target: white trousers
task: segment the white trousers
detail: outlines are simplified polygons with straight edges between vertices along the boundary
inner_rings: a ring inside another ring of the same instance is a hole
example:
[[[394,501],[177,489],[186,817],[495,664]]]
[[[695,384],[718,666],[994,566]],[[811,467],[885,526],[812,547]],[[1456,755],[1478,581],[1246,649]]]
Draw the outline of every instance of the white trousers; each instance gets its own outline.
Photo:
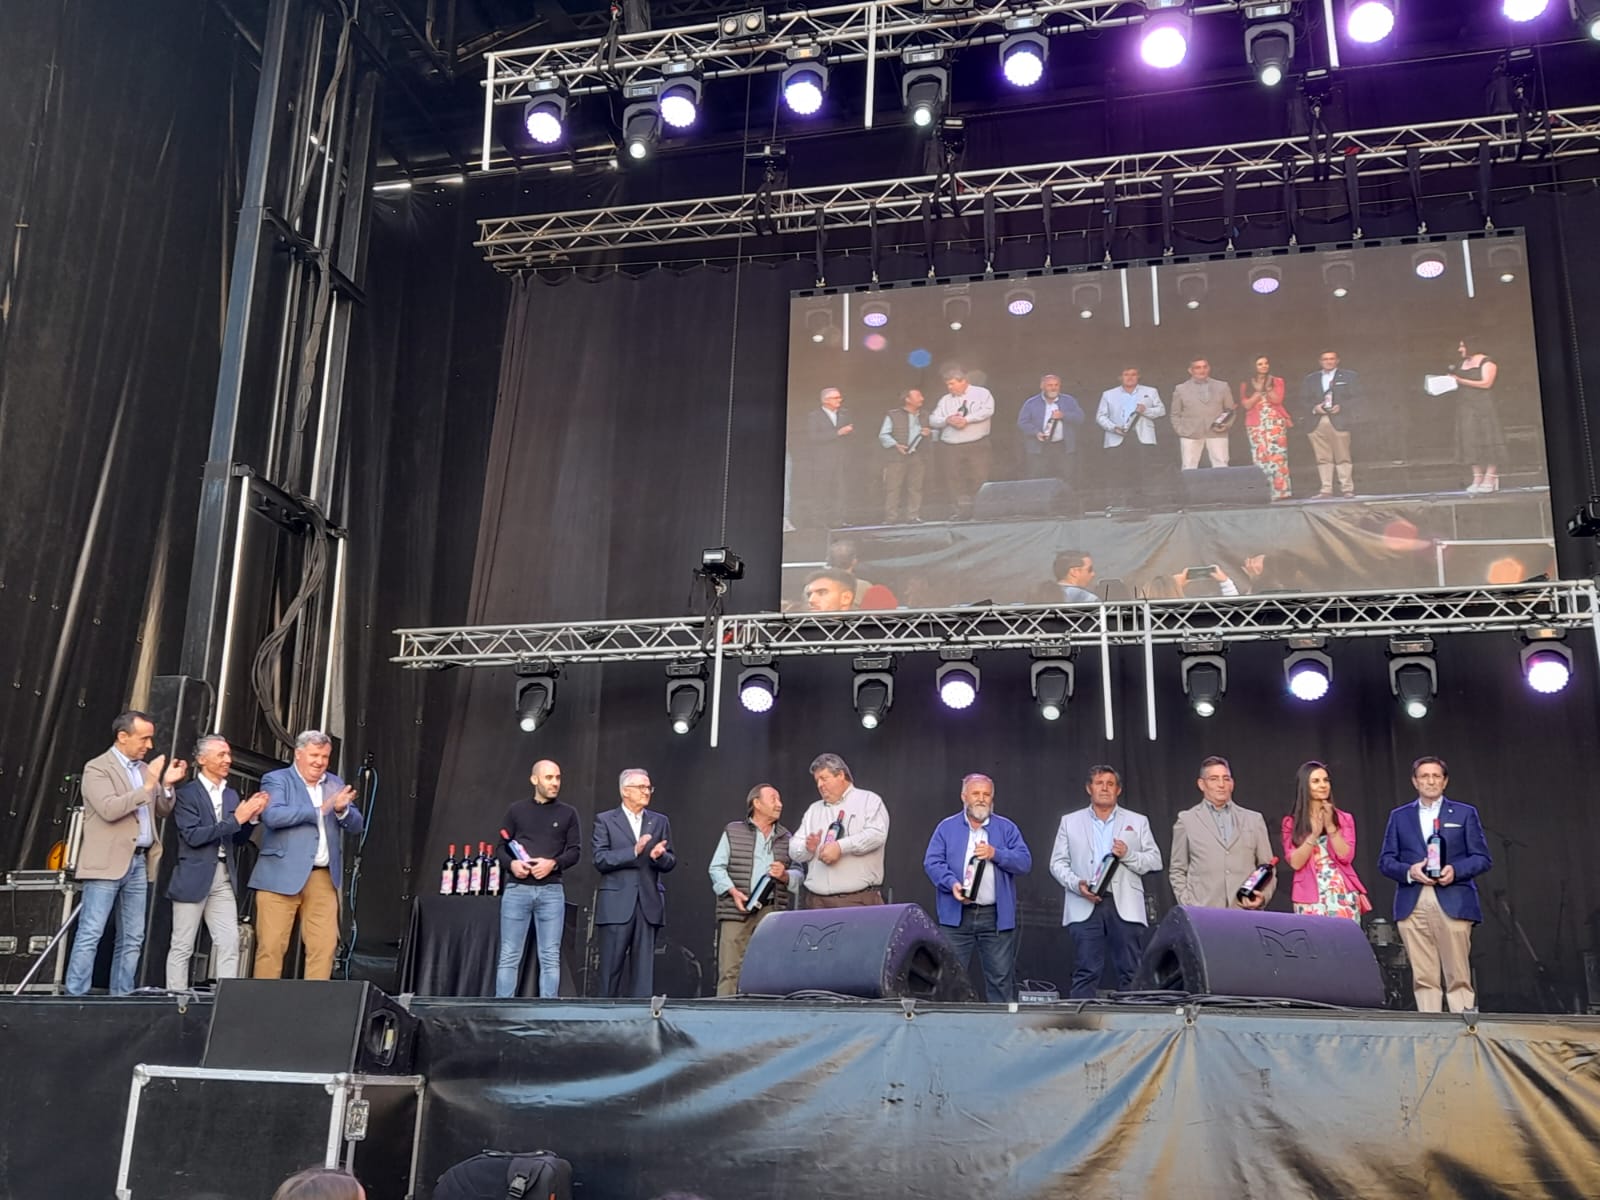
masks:
[[[239,973],[239,935],[237,921],[237,903],[224,862],[218,859],[210,892],[202,902],[173,902],[172,936],[166,963],[166,986],[171,991],[183,991],[191,986],[190,963],[202,916],[216,946],[217,978],[236,978]]]

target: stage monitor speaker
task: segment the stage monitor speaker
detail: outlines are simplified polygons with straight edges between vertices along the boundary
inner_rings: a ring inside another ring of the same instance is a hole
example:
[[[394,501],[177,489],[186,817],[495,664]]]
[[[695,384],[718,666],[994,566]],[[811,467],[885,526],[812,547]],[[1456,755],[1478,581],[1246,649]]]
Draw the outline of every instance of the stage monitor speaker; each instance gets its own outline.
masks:
[[[926,913],[915,904],[902,904],[775,913],[765,918],[751,936],[739,978],[740,993],[783,996],[806,991],[828,992],[871,999],[901,997],[923,1000],[957,1001],[974,999],[967,970]]]
[[[412,1074],[414,1069],[419,1020],[392,998],[368,982],[228,979],[219,981],[202,1067],[224,1069],[269,1070],[315,1073]]]
[[[1253,465],[1221,468],[1211,467],[1179,471],[1181,504],[1186,507],[1213,506],[1240,507],[1267,506],[1270,502],[1272,493],[1269,478],[1259,467]]]
[[[1133,985],[1136,990],[1174,990],[1186,993],[1301,1000],[1349,1007],[1380,1008],[1385,1006],[1384,983],[1372,950],[1358,921],[1341,918],[1187,906],[1173,909],[1153,934]]]
[[[973,516],[979,520],[989,520],[1024,517],[1048,517],[1058,515],[1063,509],[1066,497],[1066,487],[1059,479],[1046,479],[988,482],[981,486],[974,499]]]

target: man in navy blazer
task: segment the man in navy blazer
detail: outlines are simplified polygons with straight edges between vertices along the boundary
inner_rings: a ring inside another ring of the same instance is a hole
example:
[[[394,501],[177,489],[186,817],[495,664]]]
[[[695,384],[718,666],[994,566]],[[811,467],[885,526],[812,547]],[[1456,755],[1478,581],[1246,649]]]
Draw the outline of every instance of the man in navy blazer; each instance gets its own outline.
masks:
[[[1015,999],[1015,963],[1017,948],[1015,877],[1031,871],[1031,853],[1015,823],[993,812],[994,781],[980,773],[964,777],[961,789],[962,811],[944,819],[935,827],[925,855],[924,870],[936,889],[936,912],[940,927],[968,971],[975,948],[981,959],[987,999],[998,1004]],[[973,891],[973,876],[979,862],[987,864]]]
[[[597,893],[594,921],[599,933],[600,994],[604,997],[650,997],[653,985],[653,958],[657,933],[665,919],[665,886],[660,877],[674,868],[670,824],[665,815],[649,811],[653,788],[646,770],[630,767],[618,777],[622,806],[597,813],[592,834],[592,860],[603,878]],[[627,990],[622,989],[625,967],[629,968]]]
[[[217,952],[216,979],[234,978],[239,975],[239,940],[237,920],[237,875],[231,847],[249,842],[252,824],[266,808],[267,794],[259,791],[243,802],[227,781],[232,762],[230,746],[221,735],[211,733],[200,738],[194,749],[196,778],[177,787],[173,817],[179,833],[178,853],[167,894],[173,904],[172,935],[166,963],[166,986],[173,992],[190,988],[190,961],[202,916]]]
[[[1475,878],[1490,869],[1492,861],[1476,809],[1443,796],[1449,775],[1443,759],[1425,755],[1414,762],[1411,774],[1417,799],[1390,812],[1379,862],[1380,872],[1398,883],[1393,913],[1413,970],[1415,999],[1419,1012],[1442,1012],[1441,996],[1447,997],[1452,1013],[1476,1007],[1469,962],[1472,927],[1482,919]],[[1437,881],[1426,874],[1427,840],[1436,827],[1443,841],[1443,869]]]
[[[1351,432],[1363,396],[1358,374],[1341,366],[1338,353],[1328,350],[1319,355],[1319,370],[1308,374],[1302,382],[1301,401],[1306,420],[1305,427],[1316,458],[1320,480],[1320,498],[1332,497],[1336,472],[1342,496],[1354,496]]]
[[[255,978],[282,978],[283,961],[297,916],[300,921],[306,979],[330,979],[339,937],[338,902],[342,834],[359,835],[365,826],[362,815],[352,802],[357,792],[328,770],[332,739],[313,729],[296,737],[293,766],[264,775],[261,786],[269,799],[261,818],[265,830],[250,884],[257,894],[257,955],[254,970]]]

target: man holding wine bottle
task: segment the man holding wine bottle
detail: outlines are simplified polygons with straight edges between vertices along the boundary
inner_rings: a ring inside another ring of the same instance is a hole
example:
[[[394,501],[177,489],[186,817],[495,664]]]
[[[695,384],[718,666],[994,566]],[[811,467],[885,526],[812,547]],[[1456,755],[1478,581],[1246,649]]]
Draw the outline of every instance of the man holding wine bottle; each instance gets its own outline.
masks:
[[[942,930],[967,971],[975,949],[981,960],[987,999],[994,1004],[1015,1000],[1015,965],[1017,945],[1015,878],[1032,870],[1031,853],[1016,823],[993,812],[994,782],[984,774],[970,774],[961,781],[962,810],[942,820],[933,831],[924,859],[925,872],[936,889],[936,915]]]
[[[1243,886],[1255,880],[1260,868],[1277,863],[1262,814],[1233,803],[1234,782],[1228,760],[1214,755],[1202,761],[1197,785],[1203,796],[1201,803],[1180,813],[1174,826],[1169,872],[1172,889],[1179,905],[1221,908],[1236,907],[1253,910],[1265,908],[1276,889],[1276,871],[1268,870],[1252,888]]]
[[[1092,803],[1062,817],[1050,859],[1051,874],[1065,889],[1064,923],[1075,946],[1075,961],[1070,998],[1093,998],[1102,982],[1108,945],[1118,989],[1130,986],[1142,956],[1148,921],[1142,876],[1162,869],[1162,858],[1146,818],[1121,806],[1122,783],[1119,773],[1110,765],[1094,765],[1089,770],[1085,787]]]
[[[809,807],[789,848],[792,860],[806,865],[807,908],[831,908],[883,904],[880,888],[884,875],[884,848],[889,830],[889,815],[880,795],[856,786],[848,766],[838,754],[824,753],[813,760],[810,769],[820,798]]]
[[[1427,755],[1416,760],[1411,770],[1416,799],[1390,812],[1379,862],[1380,872],[1398,883],[1393,914],[1412,967],[1417,1011],[1440,1013],[1445,999],[1453,1013],[1476,1007],[1469,961],[1472,927],[1482,919],[1475,879],[1493,865],[1476,808],[1444,796],[1449,774],[1443,759]]]
[[[539,760],[531,769],[532,798],[522,798],[510,806],[502,826],[501,862],[509,873],[500,905],[500,942],[495,989],[496,997],[515,997],[530,924],[534,927],[539,965],[538,994],[542,999],[558,996],[560,976],[560,949],[566,909],[563,874],[577,865],[581,857],[579,818],[576,809],[558,799],[562,779],[560,766],[552,760]]]
[[[736,994],[743,959],[756,926],[770,912],[791,909],[804,871],[790,862],[790,832],[778,820],[783,808],[779,792],[769,784],[759,784],[747,794],[747,817],[726,825],[710,863],[709,873],[716,896],[716,916],[718,923],[718,996]]]

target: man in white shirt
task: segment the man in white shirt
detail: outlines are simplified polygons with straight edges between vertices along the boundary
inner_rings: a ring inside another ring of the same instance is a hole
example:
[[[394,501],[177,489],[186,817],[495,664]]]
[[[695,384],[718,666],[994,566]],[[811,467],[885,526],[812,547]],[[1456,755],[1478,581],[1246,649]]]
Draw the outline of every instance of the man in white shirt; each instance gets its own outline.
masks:
[[[1336,477],[1343,497],[1354,496],[1351,428],[1362,398],[1359,374],[1340,365],[1340,355],[1328,349],[1319,355],[1319,370],[1308,374],[1302,383],[1301,402],[1306,419],[1302,424],[1315,455],[1320,479],[1319,498],[1331,498]]]
[[[991,444],[989,438],[995,407],[994,397],[988,389],[971,383],[961,369],[951,368],[945,372],[946,394],[942,396],[929,419],[929,425],[939,432],[940,460],[944,465],[944,474],[954,502],[956,520],[970,520],[977,491],[989,480],[991,469]]]
[[[1156,390],[1140,383],[1140,373],[1137,367],[1128,367],[1121,372],[1121,384],[1102,393],[1095,420],[1103,431],[1101,479],[1108,496],[1148,488],[1153,468],[1150,460],[1157,442],[1156,419],[1164,417],[1166,410]]]
[[[1193,470],[1199,467],[1202,450],[1207,454],[1210,467],[1229,467],[1229,427],[1232,423],[1235,404],[1229,384],[1211,377],[1211,367],[1208,360],[1199,357],[1189,364],[1189,378],[1174,389],[1170,411],[1173,431],[1179,437],[1181,470]]]
[[[243,801],[227,782],[232,762],[230,745],[219,734],[201,736],[194,750],[197,777],[177,788],[173,818],[179,834],[178,859],[166,892],[173,905],[171,942],[166,962],[166,987],[175,992],[191,987],[190,964],[201,920],[205,921],[216,952],[216,979],[236,978],[239,974],[239,943],[236,876],[231,848],[249,840],[251,827],[265,809],[269,796],[261,790]]]
[[[806,865],[807,908],[832,908],[884,904],[880,889],[884,874],[884,850],[889,830],[889,814],[879,794],[856,787],[848,765],[838,754],[823,753],[813,760],[810,769],[820,797],[807,810],[790,843],[791,860]]]
[[[1145,817],[1120,806],[1121,776],[1111,765],[1091,766],[1086,783],[1091,805],[1062,817],[1051,855],[1050,871],[1065,890],[1064,922],[1076,950],[1070,997],[1093,998],[1100,986],[1109,954],[1118,989],[1127,989],[1136,973],[1143,951],[1148,922],[1143,877],[1162,868],[1162,858]],[[1115,862],[1103,897],[1094,888],[1108,854]]]

